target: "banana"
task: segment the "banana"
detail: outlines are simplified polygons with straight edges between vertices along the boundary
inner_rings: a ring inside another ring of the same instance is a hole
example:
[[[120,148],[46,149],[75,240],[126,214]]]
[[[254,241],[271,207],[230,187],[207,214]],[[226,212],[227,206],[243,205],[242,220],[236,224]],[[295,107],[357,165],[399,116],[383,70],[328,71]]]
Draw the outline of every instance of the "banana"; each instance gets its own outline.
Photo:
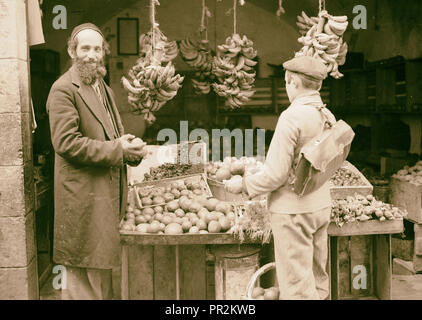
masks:
[[[339,36],[340,36],[343,34],[347,27],[348,23],[347,21],[343,23],[336,22],[332,20],[328,20],[328,24],[333,32],[334,33]]]
[[[235,69],[239,71],[240,70],[245,66],[245,60],[244,56],[240,56],[238,60],[238,62],[235,68]]]
[[[301,14],[304,19],[305,20],[307,24],[312,25],[313,23],[311,18],[307,16],[305,12],[303,11],[302,10]]]
[[[326,50],[327,48],[327,46],[325,45],[321,45],[315,38],[312,42],[312,44],[316,49],[321,50]]]
[[[296,24],[299,28],[300,29],[306,31],[309,29],[308,25],[304,24],[300,22],[296,22]]]
[[[331,29],[330,25],[327,23],[324,25],[324,33],[328,34],[329,35],[335,35],[335,34]]]
[[[319,33],[315,35],[315,38],[320,42],[318,43],[325,44],[327,41],[328,43],[331,39],[330,35],[328,35],[324,33]]]
[[[253,90],[246,90],[242,91],[239,95],[240,96],[244,96],[248,98],[251,98],[255,93],[255,91]]]
[[[334,57],[330,55],[325,52],[321,55],[321,58],[328,63],[330,63],[334,64],[335,62],[335,58],[332,58]]]
[[[345,42],[344,41],[339,51],[339,54],[343,54],[345,55],[347,53],[348,47],[347,43]]]
[[[336,60],[337,64],[339,65],[343,65],[345,63],[346,59],[346,55],[339,55]]]
[[[337,54],[339,53],[339,50],[341,46],[338,44],[336,47],[325,51],[327,54],[332,54],[330,55]]]
[[[298,15],[297,18],[298,22],[303,23],[301,24],[306,24],[306,21],[302,16]]]
[[[317,29],[317,25],[313,25],[308,31],[306,35],[307,36],[311,38],[313,38],[315,33],[316,33]]]
[[[174,96],[174,92],[168,92],[165,90],[160,88],[159,90],[159,94],[166,98],[168,100],[172,99]]]
[[[343,23],[347,21],[348,19],[348,17],[346,15],[342,16],[331,16],[330,14],[329,19],[330,19],[336,22]]]
[[[245,64],[250,67],[252,67],[256,65],[257,63],[257,61],[250,59],[246,57],[245,58]]]
[[[318,24],[319,20],[319,18],[317,17],[310,17],[311,21],[312,19],[313,24]]]
[[[236,96],[232,96],[233,101],[239,106],[241,106],[243,104],[241,100],[239,100]]]

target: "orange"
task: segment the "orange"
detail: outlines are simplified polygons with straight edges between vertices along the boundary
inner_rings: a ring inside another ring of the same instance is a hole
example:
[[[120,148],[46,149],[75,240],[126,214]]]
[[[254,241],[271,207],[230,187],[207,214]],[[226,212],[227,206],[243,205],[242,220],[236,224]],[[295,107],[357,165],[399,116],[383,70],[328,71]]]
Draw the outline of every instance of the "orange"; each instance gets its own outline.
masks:
[[[135,224],[137,225],[142,223],[146,223],[147,221],[145,217],[146,216],[141,215],[137,215],[139,216],[136,216],[135,220]]]
[[[184,221],[182,224],[182,228],[184,232],[185,232],[189,231],[192,226],[192,223],[189,221]]]
[[[172,218],[168,216],[164,216],[161,221],[163,224],[168,225],[173,222],[173,219]]]
[[[212,220],[214,221],[210,221],[208,225],[208,231],[211,233],[219,233],[221,231],[221,227],[220,222]]]
[[[192,226],[189,230],[188,232],[194,234],[199,233],[200,230],[199,229],[197,226]]]
[[[196,222],[196,226],[200,229],[198,230],[205,230],[207,227],[207,225],[205,221],[201,219],[200,219]]]
[[[167,225],[164,230],[165,234],[182,234],[183,232],[182,226],[180,224],[176,223],[171,223]]]
[[[231,224],[230,220],[226,217],[222,217],[220,218],[219,218],[218,222],[220,223],[222,231],[226,231],[230,229],[231,225]]]
[[[148,208],[143,209],[142,214],[145,215],[149,215],[151,216],[155,214],[155,212],[153,208],[150,207]]]

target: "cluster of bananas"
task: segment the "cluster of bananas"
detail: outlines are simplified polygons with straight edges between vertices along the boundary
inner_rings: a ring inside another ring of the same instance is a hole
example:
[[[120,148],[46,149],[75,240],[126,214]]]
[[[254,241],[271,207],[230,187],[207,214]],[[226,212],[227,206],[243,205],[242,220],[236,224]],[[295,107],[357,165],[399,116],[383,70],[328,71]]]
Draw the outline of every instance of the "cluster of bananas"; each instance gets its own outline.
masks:
[[[327,72],[333,77],[337,79],[341,78],[344,75],[338,71],[338,66],[343,65],[345,61],[348,47],[346,42],[344,42],[342,37],[348,25],[347,16],[331,16],[324,10],[319,15],[319,17],[308,17],[305,12],[302,11],[302,15],[297,17],[297,24],[302,35],[297,41],[304,45],[301,50],[295,54],[296,56],[300,56],[304,55],[322,59],[327,66]]]
[[[217,78],[217,82],[213,83],[214,90],[218,95],[226,98],[229,106],[233,108],[238,108],[245,103],[248,102],[255,92],[253,88],[256,73],[253,68],[257,63],[254,59],[258,53],[253,47],[253,42],[245,36],[241,37],[237,33],[226,39],[225,44],[217,46],[217,54],[214,58],[213,71]]]
[[[210,91],[212,82],[216,79],[212,72],[213,56],[209,44],[209,40],[202,40],[198,42],[195,42],[187,38],[180,41],[180,50],[182,59],[190,66],[196,70],[194,78],[192,78],[192,82],[194,89],[197,94],[208,94]]]
[[[176,41],[168,41],[167,37],[166,37],[157,26],[154,29],[147,33],[141,35],[139,39],[140,49],[140,56],[144,57],[152,51],[152,45],[153,31],[154,33],[154,54],[159,61],[164,62],[168,62],[173,60],[177,57],[178,53],[178,47]]]
[[[128,101],[131,106],[134,113],[143,114],[145,119],[149,124],[153,123],[156,119],[153,113],[157,111],[168,101],[174,98],[182,84],[184,78],[178,74],[175,74],[175,68],[172,61],[178,54],[178,49],[176,41],[169,42],[162,32],[156,27],[148,33],[141,35],[139,40],[141,47],[141,54],[135,65],[128,71],[128,78],[122,77],[122,81],[123,87],[128,91]],[[154,47],[151,45],[154,39]]]
[[[157,111],[168,101],[175,97],[179,88],[180,88],[184,78],[178,74],[175,75],[175,68],[171,61],[164,66],[157,64],[152,64],[146,59],[140,58],[132,69],[128,73],[129,79],[122,77],[122,83],[124,87],[128,92],[128,102],[133,108],[132,112],[143,114],[146,121],[150,124],[154,122],[156,118],[152,113]]]

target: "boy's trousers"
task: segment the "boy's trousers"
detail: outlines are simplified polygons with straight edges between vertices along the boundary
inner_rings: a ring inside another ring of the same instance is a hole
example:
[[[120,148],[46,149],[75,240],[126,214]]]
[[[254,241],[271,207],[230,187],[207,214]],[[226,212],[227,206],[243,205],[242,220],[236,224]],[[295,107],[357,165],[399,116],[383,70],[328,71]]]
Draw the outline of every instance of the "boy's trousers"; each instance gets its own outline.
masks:
[[[272,214],[271,218],[274,243],[276,270],[280,292],[280,299],[298,300],[307,299],[311,299],[315,300],[328,298],[329,292],[329,277],[326,269],[328,256],[328,238],[327,231],[330,220],[331,208],[329,207],[316,212],[299,214]]]

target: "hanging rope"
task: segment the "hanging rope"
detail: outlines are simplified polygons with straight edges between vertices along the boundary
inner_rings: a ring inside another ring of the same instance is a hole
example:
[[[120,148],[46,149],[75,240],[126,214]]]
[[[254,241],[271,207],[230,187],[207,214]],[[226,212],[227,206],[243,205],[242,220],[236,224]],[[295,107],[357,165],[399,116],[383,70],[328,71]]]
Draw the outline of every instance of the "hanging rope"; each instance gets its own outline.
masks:
[[[237,32],[236,28],[237,18],[237,0],[234,0],[233,12],[234,20],[234,34],[238,33]]]
[[[280,15],[283,14],[285,13],[285,10],[282,6],[282,0],[279,0],[279,7],[276,14],[277,14],[278,17],[282,16]]]
[[[206,5],[206,1],[204,0],[202,0],[202,13],[200,30],[201,36],[204,31],[205,33],[205,40],[208,40],[208,27],[207,29],[208,23],[208,18],[211,17],[211,14],[207,6]]]
[[[151,43],[152,55],[154,54],[155,44],[155,6],[155,0],[150,0],[150,20],[152,31]]]
[[[238,33],[237,32],[237,0],[234,0],[233,10],[234,22],[234,34]],[[242,7],[245,3],[245,0],[239,0],[239,3]]]
[[[325,11],[326,5],[325,0],[319,0],[319,13],[321,13],[324,9]]]

